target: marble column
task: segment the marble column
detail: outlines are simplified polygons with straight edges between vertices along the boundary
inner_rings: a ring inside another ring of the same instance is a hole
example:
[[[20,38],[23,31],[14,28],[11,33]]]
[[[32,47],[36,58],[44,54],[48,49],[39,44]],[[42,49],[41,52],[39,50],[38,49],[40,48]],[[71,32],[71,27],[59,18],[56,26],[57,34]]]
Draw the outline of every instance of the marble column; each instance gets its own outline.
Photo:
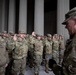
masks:
[[[8,32],[15,32],[15,0],[9,0],[9,12],[8,25]]]
[[[65,29],[65,25],[62,25],[62,23],[65,19],[65,12],[66,14],[69,10],[69,0],[57,0],[57,33],[64,36],[65,42],[69,37],[67,29]]]
[[[2,7],[2,31],[6,30],[5,29],[5,0],[3,0]]]
[[[27,33],[27,0],[20,0],[19,13],[19,31],[23,31],[23,32]]]
[[[37,34],[44,35],[44,0],[35,0],[35,7],[34,20],[34,30]]]

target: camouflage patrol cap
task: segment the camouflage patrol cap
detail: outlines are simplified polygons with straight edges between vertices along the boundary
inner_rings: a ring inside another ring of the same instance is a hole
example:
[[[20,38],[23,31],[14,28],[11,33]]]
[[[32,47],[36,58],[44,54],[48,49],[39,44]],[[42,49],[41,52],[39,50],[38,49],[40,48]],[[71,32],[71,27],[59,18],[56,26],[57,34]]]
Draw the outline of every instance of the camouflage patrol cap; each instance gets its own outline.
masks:
[[[15,32],[11,31],[8,33],[13,36],[15,34],[13,33]]]
[[[74,8],[70,10],[70,11],[65,14],[65,19],[62,24],[65,25],[68,20],[75,17],[76,15],[76,7],[74,7]]]
[[[21,34],[25,34],[25,31],[21,31],[21,30],[17,33]]]
[[[8,32],[6,31],[1,32],[4,34],[5,34]]]
[[[38,37],[42,35],[36,34],[37,38]]]
[[[52,35],[51,34],[47,34],[47,37],[52,37]]]
[[[59,37],[59,35],[58,34],[54,34],[53,37]]]

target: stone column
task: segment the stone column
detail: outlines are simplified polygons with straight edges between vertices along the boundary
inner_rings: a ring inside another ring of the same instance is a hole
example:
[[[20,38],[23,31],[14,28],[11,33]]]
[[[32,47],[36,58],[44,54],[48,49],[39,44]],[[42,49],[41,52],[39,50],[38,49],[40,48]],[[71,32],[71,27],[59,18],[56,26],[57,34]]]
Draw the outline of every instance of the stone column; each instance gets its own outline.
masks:
[[[27,0],[20,0],[19,13],[19,31],[22,31],[27,33]]]
[[[44,35],[44,0],[35,0],[35,9],[34,22],[34,30],[37,34]]]
[[[69,38],[68,31],[65,29],[65,25],[62,25],[62,23],[65,19],[65,12],[66,14],[69,10],[69,0],[57,0],[57,33],[64,36],[65,41]]]
[[[3,0],[2,7],[2,31],[6,30],[5,29],[5,0]]]
[[[8,25],[8,32],[13,31],[11,32],[15,32],[15,0],[9,0],[9,12]]]

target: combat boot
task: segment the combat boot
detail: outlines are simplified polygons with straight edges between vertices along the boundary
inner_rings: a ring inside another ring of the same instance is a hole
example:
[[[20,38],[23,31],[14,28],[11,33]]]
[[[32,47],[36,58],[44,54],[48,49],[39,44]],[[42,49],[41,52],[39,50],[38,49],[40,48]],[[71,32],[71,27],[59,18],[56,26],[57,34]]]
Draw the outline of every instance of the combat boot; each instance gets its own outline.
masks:
[[[46,73],[50,73],[49,72],[46,68],[45,71]]]

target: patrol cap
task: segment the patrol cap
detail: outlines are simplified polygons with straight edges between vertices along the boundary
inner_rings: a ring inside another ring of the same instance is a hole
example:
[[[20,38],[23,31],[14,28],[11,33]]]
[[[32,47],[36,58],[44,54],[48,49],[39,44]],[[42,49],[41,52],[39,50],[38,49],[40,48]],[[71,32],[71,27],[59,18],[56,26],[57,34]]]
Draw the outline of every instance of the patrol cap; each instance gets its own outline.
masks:
[[[37,38],[38,37],[42,35],[36,34]]]
[[[58,36],[58,34],[54,34],[53,36]]]
[[[64,26],[68,20],[75,17],[76,15],[76,7],[74,7],[74,8],[70,10],[70,11],[65,14],[65,19],[62,23]]]
[[[15,34],[13,33],[15,32],[11,31],[8,33],[13,36]]]
[[[41,38],[40,39],[42,38],[41,35],[37,34],[36,37],[37,39]]]
[[[25,34],[25,31],[20,30],[18,33],[21,34]]]
[[[54,34],[53,37],[59,37],[59,35],[58,34]]]
[[[47,34],[47,37],[52,37],[52,35],[51,34]]]
[[[3,30],[5,31],[2,31],[3,34],[7,34],[7,31]]]

